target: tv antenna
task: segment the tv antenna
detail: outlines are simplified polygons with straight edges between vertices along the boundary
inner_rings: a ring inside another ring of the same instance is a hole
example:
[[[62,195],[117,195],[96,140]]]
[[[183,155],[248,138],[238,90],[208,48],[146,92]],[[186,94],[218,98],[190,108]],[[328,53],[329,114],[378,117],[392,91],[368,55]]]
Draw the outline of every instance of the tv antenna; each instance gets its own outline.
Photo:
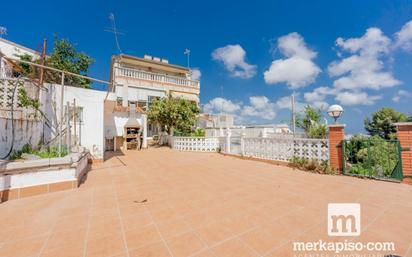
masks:
[[[186,48],[184,52],[184,55],[187,55],[187,67],[190,68],[190,53],[191,53],[190,49],[188,49]]]
[[[4,38],[2,37],[7,35],[7,28],[6,27],[0,26],[0,38]]]
[[[222,99],[220,111],[220,114],[224,113],[223,112],[224,105],[224,101],[222,100],[224,100],[223,95],[223,85],[220,85],[220,95]]]
[[[119,43],[118,36],[120,35],[124,35],[126,34],[118,30],[116,26],[115,15],[112,13],[110,13],[108,18],[111,22],[111,26],[110,28],[106,28],[105,31],[113,34],[115,38],[116,45],[119,53],[121,54],[122,52]]]

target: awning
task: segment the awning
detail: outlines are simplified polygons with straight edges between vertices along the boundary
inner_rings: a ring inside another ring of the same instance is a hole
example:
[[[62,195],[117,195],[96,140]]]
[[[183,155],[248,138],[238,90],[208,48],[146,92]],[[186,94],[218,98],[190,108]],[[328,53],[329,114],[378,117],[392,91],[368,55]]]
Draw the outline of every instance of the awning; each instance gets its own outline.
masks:
[[[180,98],[185,99],[191,101],[193,101],[197,103],[199,102],[199,97],[195,94],[191,94],[187,93],[179,92],[172,91],[171,94],[172,97],[176,98]]]

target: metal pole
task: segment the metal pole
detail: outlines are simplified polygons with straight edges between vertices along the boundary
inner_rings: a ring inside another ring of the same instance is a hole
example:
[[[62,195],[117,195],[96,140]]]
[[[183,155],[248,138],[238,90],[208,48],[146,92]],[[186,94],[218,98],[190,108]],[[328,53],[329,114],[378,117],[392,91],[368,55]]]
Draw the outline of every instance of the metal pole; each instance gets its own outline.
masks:
[[[71,152],[71,136],[70,119],[70,105],[69,101],[67,101],[66,106],[66,131],[67,147],[69,152]]]
[[[187,63],[188,61],[188,68],[190,68],[190,50],[187,57],[188,58]]]
[[[93,81],[110,85],[113,83],[97,79],[82,75],[54,68],[48,66],[42,65],[35,63],[27,61],[17,59],[13,58],[3,57],[7,60],[32,65],[36,67],[44,68],[50,70],[58,72],[61,72],[71,76],[79,77],[80,78],[84,78]]]
[[[74,145],[77,146],[77,136],[76,129],[77,131],[76,124],[76,117],[77,113],[76,104],[76,100],[74,97],[73,102],[73,116],[74,132]]]
[[[292,99],[291,97],[292,103],[292,121],[293,131],[293,135],[295,138],[296,128],[296,124],[295,109],[295,92],[292,93]]]
[[[40,65],[44,66],[44,64],[46,53],[47,40],[48,39],[44,38],[43,45],[42,53],[41,54]],[[39,80],[40,86],[43,86],[44,78],[44,69],[42,66],[40,69],[40,76]]]
[[[62,71],[61,84],[61,91],[60,108],[60,116],[59,133],[59,144],[58,148],[59,152],[59,157],[61,157],[62,151],[62,140],[63,122],[63,114],[64,114],[63,110],[64,92],[64,83],[65,75]]]

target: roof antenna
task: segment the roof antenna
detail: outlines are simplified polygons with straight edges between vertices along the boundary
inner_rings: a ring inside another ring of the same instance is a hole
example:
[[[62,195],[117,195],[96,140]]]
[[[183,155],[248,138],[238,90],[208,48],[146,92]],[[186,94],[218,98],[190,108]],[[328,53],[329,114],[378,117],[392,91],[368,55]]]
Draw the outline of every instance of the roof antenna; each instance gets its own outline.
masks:
[[[113,33],[115,38],[116,45],[119,53],[122,54],[122,52],[119,43],[118,39],[118,35],[124,35],[124,33],[117,30],[116,24],[115,17],[113,13],[110,13],[108,18],[111,22],[111,28],[109,28],[105,29],[106,32]]]
[[[7,28],[2,26],[0,26],[0,38],[2,38],[7,35]]]
[[[187,66],[190,70],[190,53],[191,53],[190,49],[188,49],[186,48],[184,52],[184,55],[187,55]]]

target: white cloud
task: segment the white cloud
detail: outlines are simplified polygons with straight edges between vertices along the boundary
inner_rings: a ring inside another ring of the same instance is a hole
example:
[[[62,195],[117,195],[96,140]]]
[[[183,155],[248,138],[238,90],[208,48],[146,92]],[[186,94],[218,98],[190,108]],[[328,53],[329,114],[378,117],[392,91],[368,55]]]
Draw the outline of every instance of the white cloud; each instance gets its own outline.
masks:
[[[228,99],[218,97],[211,100],[206,104],[205,104],[203,109],[205,113],[212,113],[216,114],[221,112],[236,115],[236,120],[239,121],[249,123],[253,120],[255,122],[259,122],[263,120],[273,120],[276,116],[276,111],[277,107],[275,103],[271,102],[266,96],[253,96],[249,98],[249,102],[247,105],[242,103],[236,103]]]
[[[329,103],[325,100],[329,96],[334,96],[334,99],[343,105],[349,106],[360,105],[373,105],[376,101],[381,99],[383,97],[380,95],[375,95],[371,96],[364,92],[359,91],[355,90],[344,90],[322,86],[324,87],[315,88],[312,92],[305,92],[304,97],[305,101],[309,104],[320,109],[326,109],[329,107]]]
[[[309,84],[314,82],[316,77],[320,71],[320,70],[311,60],[303,59],[299,57],[291,57],[293,58],[283,59],[273,61],[269,69],[264,72],[264,78],[267,84],[273,84],[285,82],[293,89],[303,87]]]
[[[287,35],[283,36],[278,39],[278,47],[282,54],[286,56],[287,57],[300,57],[303,59],[312,59],[316,57],[317,53],[308,48],[307,47],[303,37],[299,34],[295,32],[294,32]]]
[[[304,98],[307,103],[319,109],[327,109],[329,106],[328,102],[326,102],[326,97],[330,95],[335,95],[336,91],[337,90],[324,86],[316,88],[311,92],[308,92],[304,93]]]
[[[192,71],[191,79],[194,80],[200,80],[201,76],[201,71],[197,68],[193,68]]]
[[[321,110],[325,110],[328,109],[329,105],[329,103],[325,101],[317,101],[309,104],[316,108]]]
[[[331,77],[335,77],[332,87],[320,87],[311,92],[307,92],[304,96],[306,101],[310,103],[320,104],[325,101],[328,96],[333,96],[340,104],[349,106],[362,105],[372,105],[377,101],[381,99],[383,95],[371,95],[364,90],[378,90],[393,87],[402,83],[395,78],[390,70],[388,70],[386,62],[394,48],[394,44],[389,37],[385,36],[379,28],[368,28],[364,35],[358,38],[354,38],[344,39],[340,37],[336,40],[336,44],[342,52],[338,52],[338,56],[340,60],[330,63],[328,67],[328,72]],[[410,28],[412,37],[412,24],[406,24],[395,36],[397,42],[403,42],[400,47],[405,46],[408,41],[408,32]],[[402,96],[398,94],[393,97],[393,101],[399,101]],[[341,57],[346,53],[350,54],[346,57]]]
[[[246,53],[244,49],[240,45],[236,44],[237,45],[227,45],[227,46],[215,49],[212,53],[212,58],[217,61],[221,61],[224,65],[226,69],[230,72],[231,76],[243,78],[247,79],[253,77],[256,73],[256,65],[252,65],[247,63],[245,59],[246,59]]]
[[[412,97],[412,93],[404,90],[399,90],[396,94],[392,99],[394,102],[398,103],[402,101],[403,100],[407,100],[405,99],[410,98]]]
[[[278,38],[278,48],[283,55],[288,58],[282,59],[274,60],[268,70],[264,72],[264,78],[266,83],[271,84],[281,83],[284,82],[291,88],[300,88],[313,83],[318,75],[321,71],[319,67],[311,60],[316,57],[317,53],[307,47],[302,36],[295,32],[282,37]]]
[[[312,103],[310,102],[322,101],[325,99],[328,94],[330,94],[331,89],[327,87],[323,86],[324,87],[319,87],[317,88],[313,91],[304,93],[304,98],[307,102]]]
[[[395,34],[396,44],[395,42],[395,47],[399,47],[407,51],[412,51],[412,21],[409,21],[402,27],[400,31]]]
[[[382,31],[378,28],[374,27],[367,29],[365,34],[360,38],[354,38],[344,39],[340,37],[336,40],[336,44],[343,49],[352,53],[360,52],[361,54],[370,55],[374,55],[383,52],[388,52],[391,41],[389,38],[384,35]]]
[[[377,28],[369,28],[363,36],[359,38],[350,38],[348,39],[338,38],[335,44],[343,50],[352,54],[352,55],[339,61],[335,61],[330,64],[328,68],[329,75],[332,77],[340,77],[333,82],[333,86],[337,89],[359,90],[368,88],[377,90],[383,88],[392,87],[400,84],[401,82],[394,78],[391,72],[384,70],[385,66],[382,59],[390,50],[391,40],[383,34],[381,30]]]
[[[369,96],[366,92],[354,92],[344,91],[346,92],[341,92],[337,94],[335,99],[341,104],[344,105],[348,106],[361,105],[371,105],[375,104],[376,101],[381,99],[383,97],[380,95]]]
[[[255,117],[265,120],[273,120],[276,116],[276,104],[274,103],[269,101],[269,99],[265,96],[251,96],[253,97],[249,97],[250,105],[244,106],[241,113],[242,116]]]
[[[204,112],[216,114],[221,112],[235,115],[236,121],[246,124],[251,123],[263,123],[269,121],[274,121],[277,115],[277,112],[283,109],[291,110],[291,96],[285,96],[272,100],[265,96],[250,96],[248,103],[244,103],[240,102],[236,103],[231,100],[219,97],[213,99],[203,106]],[[296,112],[301,112],[307,103],[299,101],[299,94],[296,94],[295,103]],[[310,104],[313,106],[322,109],[327,108],[328,104],[324,101],[318,101]]]
[[[286,96],[279,98],[276,102],[277,108],[280,109],[287,109],[291,110],[292,108],[292,97],[290,96]],[[304,108],[304,103],[302,103],[298,101],[299,96],[297,93],[295,96],[295,108],[296,112],[299,112],[303,110]]]
[[[241,104],[235,103],[230,100],[224,98],[218,97],[211,100],[206,104],[205,104],[203,108],[205,113],[222,113],[220,112],[227,113],[233,113],[241,109]]]

